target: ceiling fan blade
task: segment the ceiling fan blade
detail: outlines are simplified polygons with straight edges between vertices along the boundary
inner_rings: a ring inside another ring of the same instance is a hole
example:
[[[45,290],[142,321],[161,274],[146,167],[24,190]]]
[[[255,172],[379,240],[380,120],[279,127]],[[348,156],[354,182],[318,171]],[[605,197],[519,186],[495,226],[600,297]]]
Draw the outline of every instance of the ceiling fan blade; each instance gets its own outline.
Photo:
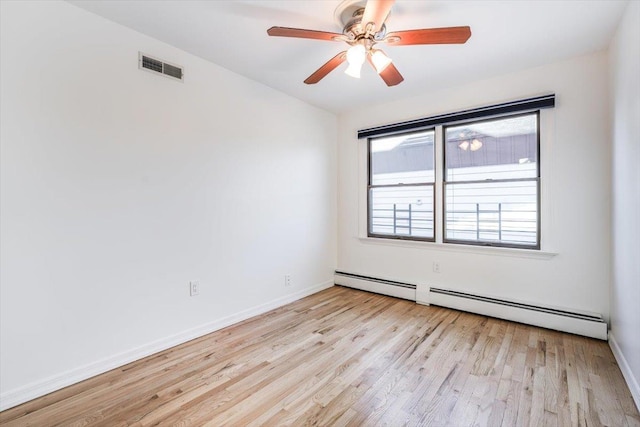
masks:
[[[372,21],[374,24],[375,32],[379,32],[390,11],[395,1],[396,0],[368,0],[363,15],[361,23],[364,26]]]
[[[394,86],[400,83],[404,80],[403,76],[401,75],[392,62],[378,75],[386,82],[387,86]]]
[[[320,31],[303,29],[301,29],[275,26],[268,29],[267,32],[269,36],[290,37],[333,41],[340,41],[339,37],[343,37],[343,34]]]
[[[402,76],[392,62],[390,63],[382,72],[378,73],[388,86],[394,86],[400,83],[404,80],[403,76]],[[369,63],[372,67],[377,72],[376,68],[370,56],[371,55],[367,55],[367,59]]]
[[[470,38],[471,34],[470,26],[461,26],[459,27],[450,27],[401,31],[388,33],[386,37],[389,45],[408,45],[431,44],[463,44]]]
[[[346,50],[338,54],[331,59],[323,65],[306,79],[303,83],[309,84],[313,84],[317,83],[337,67],[343,63],[346,59]]]

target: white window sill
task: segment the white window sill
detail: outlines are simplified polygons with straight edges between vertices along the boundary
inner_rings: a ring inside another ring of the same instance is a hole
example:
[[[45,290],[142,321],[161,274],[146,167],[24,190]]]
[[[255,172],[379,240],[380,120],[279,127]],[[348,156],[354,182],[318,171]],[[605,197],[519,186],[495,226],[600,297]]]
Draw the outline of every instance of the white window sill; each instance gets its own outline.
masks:
[[[466,253],[471,253],[483,255],[492,255],[513,257],[537,259],[551,259],[559,254],[554,252],[538,250],[483,246],[428,242],[397,239],[390,239],[366,237],[358,237],[361,242],[367,244],[403,247],[419,249]]]

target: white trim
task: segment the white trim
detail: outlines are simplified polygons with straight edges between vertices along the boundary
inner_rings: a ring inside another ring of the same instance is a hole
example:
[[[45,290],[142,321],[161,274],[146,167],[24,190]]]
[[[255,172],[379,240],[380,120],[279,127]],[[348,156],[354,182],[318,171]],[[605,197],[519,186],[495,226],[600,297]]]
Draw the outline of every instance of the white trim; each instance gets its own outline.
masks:
[[[616,340],[612,331],[609,331],[609,345],[621,371],[635,403],[636,407],[640,410],[640,386],[637,379],[635,378],[627,361],[621,349]]]
[[[317,285],[273,300],[240,312],[170,336],[141,346],[49,377],[6,392],[0,395],[0,411],[2,411],[63,388],[143,358],[221,329],[239,322],[261,314],[329,288],[333,286],[333,280],[329,280]]]
[[[528,258],[548,260],[558,255],[558,253],[554,252],[526,249],[520,249],[500,247],[469,245],[445,243],[441,243],[417,241],[397,239],[390,239],[366,237],[359,237],[360,242],[367,244],[405,247],[417,249],[444,251],[467,253],[472,253],[482,255],[493,255],[524,258]]]
[[[430,304],[479,314],[536,326],[604,340],[607,340],[607,324],[601,321],[589,320],[517,307],[439,293],[430,292],[429,299]]]
[[[424,286],[418,286],[416,289],[416,303],[423,305],[429,306],[430,304],[430,292],[428,287],[426,287],[426,291]]]
[[[540,157],[538,160],[540,163],[540,204],[539,208],[540,222],[540,243],[542,249],[547,250],[557,247],[557,233],[554,233],[557,213],[559,209],[552,209],[554,206],[553,200],[556,200],[554,194],[555,188],[553,184],[557,179],[554,175],[553,160],[555,143],[556,127],[556,108],[548,108],[540,110],[539,136],[540,140]]]
[[[334,278],[335,284],[361,290],[409,300],[416,301],[416,290],[408,287],[396,286],[391,284],[387,284],[363,278],[351,277],[339,274],[336,274]]]

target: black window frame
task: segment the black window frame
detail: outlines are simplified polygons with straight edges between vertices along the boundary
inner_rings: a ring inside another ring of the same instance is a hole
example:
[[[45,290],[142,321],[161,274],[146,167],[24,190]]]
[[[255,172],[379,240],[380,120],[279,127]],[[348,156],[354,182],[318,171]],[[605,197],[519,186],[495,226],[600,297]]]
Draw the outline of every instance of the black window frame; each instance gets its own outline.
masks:
[[[515,114],[509,114],[487,117],[480,119],[444,124],[442,126],[442,179],[440,183],[442,187],[442,221],[441,226],[443,231],[442,236],[442,243],[449,244],[458,244],[489,247],[502,247],[506,248],[540,250],[541,246],[541,161],[540,138],[540,109],[532,111],[528,111]],[[505,243],[497,241],[492,241],[457,239],[453,239],[447,238],[447,184],[471,184],[486,183],[488,182],[536,182],[536,243],[533,245],[509,243]],[[446,136],[448,127],[454,127],[475,124],[503,119],[522,117],[531,115],[536,115],[536,177],[532,178],[493,179],[466,181],[447,181],[447,143]]]
[[[465,110],[364,129],[357,130],[357,139],[367,138],[367,236],[386,239],[423,241],[441,244],[452,244],[482,247],[498,247],[528,250],[541,250],[543,238],[542,233],[542,208],[540,155],[541,151],[541,109],[555,108],[555,93],[531,98],[517,100]],[[537,212],[536,245],[509,244],[487,241],[475,241],[452,239],[446,239],[446,196],[445,192],[446,172],[446,127],[459,125],[467,122],[471,123],[530,114],[537,113],[537,175],[536,179],[537,197],[536,205]],[[371,233],[371,139],[380,137],[409,134],[436,128],[435,153],[438,140],[438,126],[441,130],[440,136],[442,168],[443,172],[438,180],[437,167],[439,162],[434,162],[433,213],[433,239],[417,238],[413,237]],[[435,205],[440,194],[440,205]],[[438,227],[442,227],[442,234],[438,233]],[[442,217],[439,224],[438,218],[439,213]]]
[[[432,183],[415,183],[403,184],[405,183],[394,184],[376,185],[372,184],[373,175],[371,149],[372,140],[380,138],[384,138],[391,135],[383,135],[367,138],[367,236],[373,238],[377,238],[431,242],[435,242],[437,234],[436,195],[436,171],[438,167],[438,163],[435,155],[436,135],[436,126],[422,128],[407,132],[396,133],[392,136],[408,136],[419,133],[433,131],[434,135],[433,158],[433,171],[434,177]],[[378,188],[387,188],[394,187],[398,188],[417,187],[432,187],[432,212],[433,238],[415,236],[394,234],[381,234],[372,232],[373,219],[372,214],[371,194],[373,189]]]

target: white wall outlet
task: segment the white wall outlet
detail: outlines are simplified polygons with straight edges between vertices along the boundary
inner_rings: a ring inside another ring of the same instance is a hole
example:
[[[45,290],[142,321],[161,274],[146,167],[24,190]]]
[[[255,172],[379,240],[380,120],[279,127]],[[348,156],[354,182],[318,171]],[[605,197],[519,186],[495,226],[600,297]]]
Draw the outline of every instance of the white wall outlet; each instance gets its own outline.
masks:
[[[441,272],[440,267],[440,263],[438,261],[434,261],[433,264],[433,272],[435,273],[439,273]]]
[[[284,278],[284,283],[285,287],[290,287],[292,284],[291,279],[291,275],[285,275]]]
[[[199,281],[190,281],[189,284],[190,296],[195,296],[199,295],[200,291],[200,285]]]

